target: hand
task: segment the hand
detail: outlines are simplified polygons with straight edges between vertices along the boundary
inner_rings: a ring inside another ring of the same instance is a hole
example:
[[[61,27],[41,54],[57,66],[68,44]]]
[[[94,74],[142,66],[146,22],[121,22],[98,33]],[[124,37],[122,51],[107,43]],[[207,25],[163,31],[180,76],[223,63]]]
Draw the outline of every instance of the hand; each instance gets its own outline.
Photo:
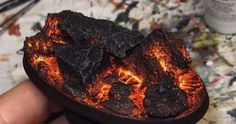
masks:
[[[30,80],[27,80],[0,96],[0,124],[41,124],[49,117],[51,113],[57,112],[62,110],[59,106],[52,102],[35,86],[33,84]],[[53,121],[52,124],[68,124],[67,119],[66,121],[65,116],[62,116]]]

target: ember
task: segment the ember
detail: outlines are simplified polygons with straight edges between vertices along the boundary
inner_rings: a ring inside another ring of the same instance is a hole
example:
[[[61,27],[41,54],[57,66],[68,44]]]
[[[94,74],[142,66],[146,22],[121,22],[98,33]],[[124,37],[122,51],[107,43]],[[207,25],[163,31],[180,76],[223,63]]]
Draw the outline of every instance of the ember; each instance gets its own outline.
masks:
[[[110,21],[86,17],[82,14],[69,11],[64,11],[59,13],[49,14],[44,27],[42,31],[38,34],[25,40],[24,48],[25,56],[27,56],[29,65],[37,72],[38,76],[50,85],[78,103],[82,103],[102,111],[126,115],[130,117],[142,118],[153,117],[160,118],[179,117],[198,108],[202,102],[204,97],[202,93],[206,91],[202,81],[195,71],[189,66],[191,60],[185,46],[182,42],[177,40],[170,34],[161,29],[156,29],[146,37],[137,31],[132,31],[123,28]]]

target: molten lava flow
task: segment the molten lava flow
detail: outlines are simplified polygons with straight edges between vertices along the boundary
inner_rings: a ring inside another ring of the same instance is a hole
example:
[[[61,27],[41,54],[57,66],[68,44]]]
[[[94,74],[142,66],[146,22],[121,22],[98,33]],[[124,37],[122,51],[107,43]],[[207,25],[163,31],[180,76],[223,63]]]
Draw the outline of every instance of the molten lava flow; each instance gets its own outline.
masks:
[[[189,68],[183,71],[186,73],[181,74],[177,73],[176,76],[178,75],[178,78],[176,77],[178,79],[179,83],[179,87],[185,91],[187,93],[189,106],[192,106],[188,109],[195,109],[193,108],[199,104],[201,99],[200,98],[201,96],[200,95],[203,90],[204,87],[203,86],[202,81],[195,71],[193,69]]]
[[[145,97],[146,87],[142,88],[144,89],[136,89],[138,88],[134,89],[133,93],[129,96],[129,97],[137,107],[137,109],[134,109],[132,113],[134,117],[135,116],[140,117],[145,114],[145,110],[143,106],[143,101]]]
[[[119,79],[120,81],[125,83],[128,84],[132,84],[132,85],[134,88],[132,93],[129,97],[137,107],[137,109],[134,109],[132,113],[134,115],[132,116],[136,116],[138,117],[145,113],[145,111],[143,105],[143,100],[145,97],[146,87],[145,87],[141,89],[141,85],[142,86],[144,82],[144,78],[141,76],[136,75],[135,73],[129,70],[126,70],[122,68],[118,68],[117,70],[118,72],[119,77],[120,77]]]
[[[67,96],[79,103],[83,103],[95,108],[103,110],[133,117],[157,117],[161,118],[178,117],[182,113],[194,111],[201,103],[204,96],[200,96],[205,89],[202,81],[195,71],[189,67],[191,60],[184,44],[175,40],[175,39],[161,29],[157,29],[145,37],[138,31],[128,31],[112,22],[107,20],[98,20],[85,16],[80,13],[76,13],[69,11],[65,11],[60,13],[49,14],[42,32],[32,37],[26,38],[24,45],[24,51],[30,65],[37,73],[39,77],[52,86],[59,90]]]
[[[149,46],[147,51],[146,54],[151,57],[156,59],[156,62],[160,64],[164,71],[165,71],[171,74],[175,79],[175,84],[180,87],[180,88],[186,92],[187,96],[188,104],[188,108],[190,112],[193,108],[194,110],[200,102],[201,98],[200,94],[204,89],[203,83],[202,81],[195,71],[189,67],[185,68],[182,68],[177,65],[174,64],[173,56],[171,56],[170,52],[171,52],[169,48],[166,43],[160,42],[156,42],[158,43]],[[181,49],[182,52],[185,57],[187,57],[189,56],[187,52],[186,51]]]
[[[117,69],[118,74],[119,76],[119,80],[124,83],[128,84],[132,84],[135,88],[139,88],[141,87],[143,83],[143,79],[142,76],[137,76],[136,74],[129,70],[126,70],[120,67],[120,68]]]
[[[112,67],[104,71],[98,75],[97,76],[97,82],[96,82],[89,86],[88,91],[91,96],[94,96],[95,94],[95,101],[92,102],[89,100],[84,101],[88,104],[92,104],[97,103],[96,105],[98,105],[98,103],[109,100],[109,93],[111,89],[111,84],[114,82],[121,82],[125,84],[129,84],[132,85],[133,89],[133,90],[130,96],[129,97],[137,107],[137,109],[134,109],[133,112],[133,116],[142,116],[140,115],[145,113],[145,111],[143,105],[143,98],[144,100],[145,96],[146,87],[142,88],[141,89],[142,84],[143,86],[144,80],[143,76],[135,74],[133,71],[126,69],[123,67],[112,66]],[[105,79],[108,77],[110,76],[112,77],[108,80]]]
[[[64,84],[64,80],[60,71],[57,61],[56,57],[53,56],[54,50],[54,42],[49,38],[43,34],[36,34],[38,35],[28,38],[26,38],[25,47],[24,45],[25,52],[26,50],[28,54],[27,55],[29,58],[28,62],[29,60],[30,65],[36,69],[42,77],[45,77],[48,82],[53,86],[54,86],[59,89],[61,89],[62,88]]]
[[[90,95],[90,96],[94,96],[95,98],[94,103],[99,103],[103,101],[105,101],[109,99],[108,95],[111,88],[111,84],[108,84],[112,82],[106,82],[103,80],[102,79],[107,76],[111,74],[112,74],[114,69],[112,68],[110,68],[102,72],[98,75],[97,76],[96,82],[95,82],[92,84],[88,86],[87,90]],[[87,103],[87,101],[91,103],[89,100],[84,101]]]
[[[108,93],[111,87],[110,85],[106,84],[104,84],[101,88],[101,90],[97,96],[98,101],[104,101],[108,100]]]
[[[43,30],[43,32],[55,42],[57,43],[64,44],[65,44],[64,37],[64,35],[63,35],[61,30],[59,28],[59,24],[61,23],[62,19],[58,16],[54,14],[49,14],[44,27]]]
[[[39,56],[33,63],[34,65],[32,66],[37,66],[39,70],[39,73],[41,70],[41,75],[43,76],[47,76],[48,79],[51,83],[51,85],[56,86],[58,88],[62,88],[64,84],[64,79],[63,79],[57,63],[57,61],[55,57],[51,57]]]

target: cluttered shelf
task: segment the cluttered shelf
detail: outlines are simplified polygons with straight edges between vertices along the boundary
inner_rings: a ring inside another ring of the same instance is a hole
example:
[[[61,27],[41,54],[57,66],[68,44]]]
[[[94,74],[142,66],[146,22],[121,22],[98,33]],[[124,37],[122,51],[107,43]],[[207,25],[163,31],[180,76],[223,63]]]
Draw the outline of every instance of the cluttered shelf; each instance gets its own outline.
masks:
[[[26,36],[31,36],[40,31],[48,13],[53,12],[58,12],[62,10],[71,10],[81,12],[86,15],[96,18],[109,19],[127,28],[140,31],[144,34],[149,33],[153,29],[161,27],[168,31],[173,33],[176,38],[183,39],[193,60],[192,67],[196,69],[199,74],[202,78],[206,86],[210,99],[210,106],[208,111],[204,118],[198,124],[232,124],[236,123],[235,116],[236,118],[236,83],[235,85],[236,77],[235,67],[236,63],[236,38],[235,34],[227,35],[222,35],[211,29],[207,26],[203,18],[204,10],[204,2],[200,0],[196,0],[192,1],[188,0],[141,0],[137,1],[121,0],[123,1],[107,0],[82,0],[78,1],[74,0],[67,1],[59,0],[48,0],[46,1],[41,1],[35,6],[22,16],[3,33],[0,38],[0,90],[1,93],[12,87],[22,80],[27,78],[27,77],[22,66],[22,60],[23,54],[22,50],[23,42]],[[10,18],[8,17],[25,6],[23,4],[13,10],[1,13],[2,22]]]

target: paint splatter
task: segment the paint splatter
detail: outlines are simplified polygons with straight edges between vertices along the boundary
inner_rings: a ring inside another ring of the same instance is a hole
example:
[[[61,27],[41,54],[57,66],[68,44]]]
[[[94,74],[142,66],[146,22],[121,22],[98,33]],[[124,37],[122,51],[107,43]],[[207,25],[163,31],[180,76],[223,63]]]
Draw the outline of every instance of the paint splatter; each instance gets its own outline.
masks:
[[[2,53],[4,54],[0,54],[0,61],[3,62],[7,62],[11,59],[9,59],[10,54],[8,53]]]
[[[20,25],[15,23],[11,25],[8,29],[9,30],[7,30],[9,35],[12,36],[12,35],[15,36],[21,36],[20,27]]]

